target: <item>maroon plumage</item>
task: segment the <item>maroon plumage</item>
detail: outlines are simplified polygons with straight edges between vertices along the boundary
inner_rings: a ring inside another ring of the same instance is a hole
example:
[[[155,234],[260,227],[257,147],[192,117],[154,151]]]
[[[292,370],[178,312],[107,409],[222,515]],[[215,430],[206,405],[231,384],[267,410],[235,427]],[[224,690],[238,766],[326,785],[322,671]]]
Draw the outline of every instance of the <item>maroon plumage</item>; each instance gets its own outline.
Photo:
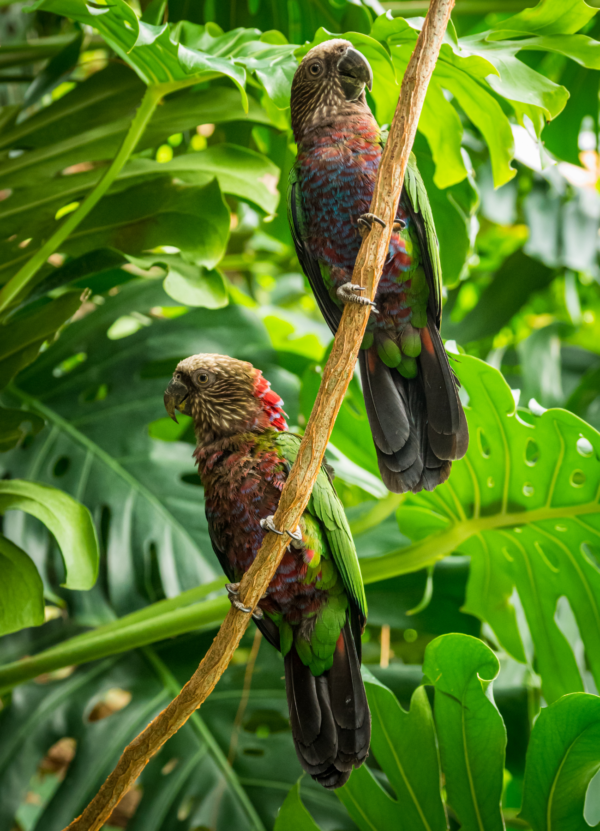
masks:
[[[366,619],[366,604],[358,563],[344,511],[324,470],[318,477],[311,501],[264,597],[258,602],[261,619],[256,622],[265,636],[284,655],[286,682],[292,731],[298,756],[303,767],[325,787],[336,788],[346,782],[353,767],[363,764],[370,742],[370,716],[360,674],[360,635]],[[274,514],[300,439],[288,433],[282,401],[259,371],[247,363],[218,355],[198,355],[180,362],[165,395],[165,404],[172,417],[176,409],[193,416],[197,440],[195,456],[204,488],[206,513],[211,540],[216,554],[229,579],[234,605],[247,611],[236,596],[238,582],[251,565],[267,531],[263,525]]]

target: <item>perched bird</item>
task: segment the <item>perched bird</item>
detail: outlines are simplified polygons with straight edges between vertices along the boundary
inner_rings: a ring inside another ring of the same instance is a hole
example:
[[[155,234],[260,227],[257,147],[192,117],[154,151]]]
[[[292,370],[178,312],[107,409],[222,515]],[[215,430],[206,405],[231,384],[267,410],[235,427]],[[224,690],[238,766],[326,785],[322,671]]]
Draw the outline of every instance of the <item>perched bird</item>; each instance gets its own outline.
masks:
[[[204,489],[207,520],[213,548],[230,582],[227,587],[234,606],[249,613],[239,598],[239,581],[253,562],[266,532],[287,533],[291,542],[253,617],[262,633],[284,656],[286,688],[294,743],[301,766],[326,788],[338,788],[346,782],[353,768],[361,765],[369,752],[371,720],[360,671],[361,637],[367,614],[365,594],[355,548],[343,508],[325,468],[320,471],[309,502],[297,530],[275,529],[273,518],[282,489],[298,451],[301,438],[287,431],[283,402],[260,372],[247,362],[216,354],[199,354],[180,361],[165,393],[166,411],[175,419],[175,409],[192,416],[197,442],[195,457]]]
[[[413,158],[409,165],[390,243],[389,252],[374,303],[360,295],[361,288],[351,283],[353,268],[363,236],[375,222],[385,223],[369,211],[382,151],[382,135],[366,101],[365,86],[371,91],[373,75],[368,60],[347,41],[334,38],[309,50],[292,79],[291,116],[298,154],[289,179],[288,214],[297,254],[326,322],[335,334],[346,302],[369,304],[373,306],[359,358],[364,397],[383,482],[394,492],[431,490],[449,477],[452,461],[463,457],[468,447],[468,430],[453,374],[439,332],[441,317],[441,270],[436,233],[426,191]]]

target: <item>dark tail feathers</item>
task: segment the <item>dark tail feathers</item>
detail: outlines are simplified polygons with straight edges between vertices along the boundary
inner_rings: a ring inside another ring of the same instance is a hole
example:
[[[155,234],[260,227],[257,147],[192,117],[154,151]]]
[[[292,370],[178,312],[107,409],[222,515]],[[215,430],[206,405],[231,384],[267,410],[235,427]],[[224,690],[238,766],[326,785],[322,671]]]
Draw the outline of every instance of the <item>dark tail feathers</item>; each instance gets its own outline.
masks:
[[[457,389],[457,383],[449,364],[439,331],[432,318],[428,317],[428,326],[421,330],[422,349],[418,360],[418,377],[409,380],[380,360],[375,346],[361,352],[359,356],[364,397],[382,478],[389,490],[399,493],[409,491],[432,490],[449,477],[452,461],[463,457],[468,447],[468,427]]]
[[[285,658],[285,677],[292,732],[297,754],[302,766],[315,780],[328,789],[335,789],[345,784],[353,768],[361,765],[367,756],[370,742],[371,720],[357,654],[349,623],[347,621],[337,644],[332,668],[321,676],[315,677],[299,658],[293,645]]]

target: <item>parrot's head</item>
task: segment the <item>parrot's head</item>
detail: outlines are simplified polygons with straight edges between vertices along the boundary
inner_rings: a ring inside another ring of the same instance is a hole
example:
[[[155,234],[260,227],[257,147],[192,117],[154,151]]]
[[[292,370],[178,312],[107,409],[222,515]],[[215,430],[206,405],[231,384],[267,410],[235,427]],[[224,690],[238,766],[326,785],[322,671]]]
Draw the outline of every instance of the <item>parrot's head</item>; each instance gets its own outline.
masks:
[[[241,433],[250,432],[263,432],[268,429],[287,430],[282,399],[270,389],[270,385],[261,372],[248,362],[217,354],[198,354],[180,361],[164,394],[165,409],[176,422],[175,410],[191,416],[194,421],[196,435],[200,443],[207,443]]]
[[[291,94],[291,109],[292,125],[297,142],[305,130],[310,129],[329,120],[370,112],[365,96],[365,87],[372,90],[373,74],[368,60],[347,41],[342,39],[332,39],[316,46],[307,53],[297,69],[293,80]]]

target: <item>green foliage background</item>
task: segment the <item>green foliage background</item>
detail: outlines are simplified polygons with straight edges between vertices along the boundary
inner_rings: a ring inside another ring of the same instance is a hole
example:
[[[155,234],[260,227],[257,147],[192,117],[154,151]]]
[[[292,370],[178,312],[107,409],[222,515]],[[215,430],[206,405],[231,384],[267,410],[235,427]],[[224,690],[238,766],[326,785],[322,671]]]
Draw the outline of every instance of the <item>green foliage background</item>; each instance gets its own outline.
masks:
[[[224,352],[259,365],[285,401],[291,427],[301,433],[314,402],[330,339],[294,255],[281,198],[295,150],[289,127],[289,87],[298,59],[313,44],[341,32],[370,59],[376,77],[370,102],[381,124],[389,123],[426,4],[402,0],[381,5],[377,0],[247,0],[235,2],[37,0],[30,8],[0,0],[0,390],[0,514],[0,829],[59,831],[86,805],[129,742],[190,677],[228,608],[220,570],[210,548],[188,419],[176,425],[165,416],[161,395],[178,359],[200,351]],[[420,120],[415,150],[436,219],[445,284],[443,334],[456,359],[472,438],[468,454],[436,492],[400,497],[387,492],[380,480],[358,379],[351,383],[328,449],[361,560],[371,615],[364,642],[365,679],[373,716],[373,754],[337,797],[303,779],[292,748],[279,656],[249,633],[210,699],[149,766],[108,826],[134,829],[332,829],[584,829],[600,820],[600,706],[600,306],[598,158],[600,34],[596,8],[580,0],[458,1]]]

